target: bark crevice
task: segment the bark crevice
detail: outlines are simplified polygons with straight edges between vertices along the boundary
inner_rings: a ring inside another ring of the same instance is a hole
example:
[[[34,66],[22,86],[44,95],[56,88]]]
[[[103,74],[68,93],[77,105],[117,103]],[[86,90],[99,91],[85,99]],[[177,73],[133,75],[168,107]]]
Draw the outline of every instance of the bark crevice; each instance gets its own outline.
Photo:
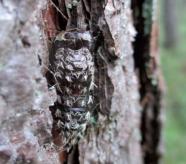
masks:
[[[135,68],[138,73],[138,77],[140,82],[140,87],[139,89],[140,93],[140,97],[142,109],[141,120],[141,133],[142,137],[141,144],[143,152],[144,163],[148,164],[151,163],[155,164],[159,163],[161,155],[160,149],[161,141],[161,135],[162,121],[160,118],[162,114],[161,112],[162,108],[162,92],[163,92],[160,80],[160,76],[158,68],[159,64],[158,58],[157,47],[158,42],[156,41],[157,36],[153,35],[155,29],[157,34],[157,28],[155,27],[157,22],[153,19],[158,15],[153,15],[154,13],[153,8],[154,10],[155,5],[153,0],[142,0],[140,1],[136,0],[132,0],[132,4],[134,23],[137,33],[136,39],[133,45],[134,49]],[[154,41],[156,47],[152,47],[152,42]]]

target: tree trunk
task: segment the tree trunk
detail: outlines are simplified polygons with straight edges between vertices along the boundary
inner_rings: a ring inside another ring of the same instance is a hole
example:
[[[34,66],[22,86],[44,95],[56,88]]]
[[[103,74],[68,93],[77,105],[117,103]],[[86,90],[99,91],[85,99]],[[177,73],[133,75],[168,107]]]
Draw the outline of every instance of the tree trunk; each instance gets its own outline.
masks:
[[[177,45],[178,37],[178,31],[177,29],[178,21],[176,9],[177,9],[176,6],[176,1],[172,0],[165,0],[163,6],[164,7],[163,12],[164,18],[163,16],[164,20],[164,25],[165,41],[165,47],[170,48],[172,48],[176,46]],[[175,21],[172,21],[173,20]]]
[[[48,164],[67,163],[88,163],[111,163],[124,164],[159,163],[161,154],[162,98],[163,87],[159,68],[158,47],[157,43],[158,29],[156,9],[156,0],[122,0],[112,1],[94,0],[66,1],[62,0],[18,1],[9,0],[0,2],[0,8],[1,14],[0,18],[1,28],[0,33],[1,37],[0,46],[1,51],[0,70],[0,119],[1,123],[0,138],[0,163],[44,163]],[[56,115],[58,110],[64,115],[72,113],[71,109],[90,113],[90,118],[85,123],[86,131],[76,133],[70,128],[65,131],[63,126],[70,122]],[[85,110],[82,104],[77,107],[75,101],[70,108],[65,103],[64,97],[73,98],[78,94],[81,98],[80,92],[75,88],[76,84],[83,87],[93,83],[92,91],[86,90],[84,98],[94,97],[92,101],[88,101]],[[83,77],[87,75],[89,80],[82,83],[80,78],[72,76],[72,71],[68,73],[69,67],[64,64],[71,62],[73,69],[80,60],[87,61],[82,65],[87,68]],[[69,140],[69,134],[80,134],[84,134],[78,143],[72,144],[77,140]],[[61,46],[65,52],[58,61],[56,54]],[[57,64],[60,60],[64,67],[58,72]],[[64,86],[75,94],[65,94]],[[90,55],[89,59],[85,60],[83,55]],[[74,58],[74,53],[78,56],[78,60]],[[62,149],[65,144],[68,148]],[[70,88],[66,87],[71,82]],[[62,123],[61,128],[58,123]]]

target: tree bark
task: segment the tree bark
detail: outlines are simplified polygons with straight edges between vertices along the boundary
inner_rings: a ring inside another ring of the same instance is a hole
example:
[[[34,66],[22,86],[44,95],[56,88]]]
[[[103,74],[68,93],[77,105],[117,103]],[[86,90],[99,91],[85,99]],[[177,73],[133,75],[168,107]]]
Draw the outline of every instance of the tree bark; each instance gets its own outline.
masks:
[[[48,107],[54,102],[49,96],[53,93],[48,90],[46,79],[42,74],[42,71],[40,63],[44,63],[48,55],[42,28],[43,28],[40,14],[42,9],[46,5],[45,1],[35,1],[31,0],[25,1],[24,0],[20,1],[9,0],[0,2],[0,12],[1,10],[0,19],[1,26],[0,33],[1,39],[0,43],[1,47],[0,66],[0,124],[0,163],[18,164],[23,163],[46,163],[50,164],[55,163],[59,163],[56,152],[47,145],[51,145],[52,137],[51,133],[52,123],[52,118]]]
[[[0,119],[1,123],[0,136],[0,163],[44,163],[48,164],[67,163],[80,163],[84,164],[95,163],[111,163],[124,164],[159,163],[161,154],[162,98],[163,88],[159,66],[157,39],[158,33],[156,14],[156,0],[123,0],[111,1],[94,0],[66,1],[62,0],[36,1],[31,0],[27,1],[22,0],[18,1],[8,0],[0,2],[0,10],[2,13],[0,17],[1,28],[0,33],[1,38],[0,45],[1,52],[0,69]],[[67,31],[73,28],[91,32],[93,48],[91,52],[94,59],[95,69],[94,81],[95,85],[93,92],[94,100],[91,114],[94,122],[87,127],[86,134],[70,152],[55,150],[56,146],[60,147],[63,141],[59,134],[60,132],[55,130],[56,122],[57,121],[53,111],[56,107],[57,97],[61,96],[54,84],[51,81],[51,54],[53,50],[53,44],[56,37],[61,31]]]

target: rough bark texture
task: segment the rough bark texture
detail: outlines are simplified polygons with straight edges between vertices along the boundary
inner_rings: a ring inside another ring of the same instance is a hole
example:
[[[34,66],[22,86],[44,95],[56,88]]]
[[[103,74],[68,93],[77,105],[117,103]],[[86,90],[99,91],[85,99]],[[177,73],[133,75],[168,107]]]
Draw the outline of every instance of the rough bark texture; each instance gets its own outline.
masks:
[[[52,122],[52,118],[48,106],[52,103],[48,89],[46,80],[43,76],[41,72],[40,60],[47,58],[48,53],[46,48],[44,45],[44,36],[42,30],[42,23],[40,15],[41,10],[44,6],[44,1],[35,1],[31,0],[27,1],[21,1],[8,0],[0,2],[0,25],[1,23],[0,32],[1,39],[0,43],[1,47],[0,66],[0,164],[11,163],[9,164],[17,163],[46,163],[50,164],[54,163],[58,163],[58,158],[56,154],[53,150],[47,149],[45,145],[50,145],[52,136],[51,134]]]
[[[123,164],[158,163],[160,154],[159,147],[161,139],[161,107],[162,91],[159,70],[157,40],[157,22],[152,11],[156,11],[156,1],[146,0],[137,1],[133,0],[132,3],[133,14],[132,16],[131,4],[131,0],[102,1],[104,0],[82,0],[77,3],[75,17],[70,5],[77,2],[68,0],[38,1],[29,0],[25,1],[6,0],[0,2],[0,24],[1,22],[0,33],[1,38],[0,45],[1,52],[0,61],[0,121],[1,125],[0,134],[0,163],[56,163],[80,163],[84,164],[95,163],[112,163]],[[97,107],[95,114],[95,119],[96,123],[88,127],[86,136],[73,149],[68,155],[66,152],[59,152],[53,149],[53,144],[60,146],[62,139],[54,129],[55,121],[50,111],[55,104],[57,95],[55,87],[51,87],[51,82],[49,56],[52,49],[52,44],[55,37],[61,30],[68,30],[75,27],[84,30],[89,30],[94,38],[93,44],[95,44],[93,54],[96,67],[95,80],[95,107]],[[137,36],[132,48],[132,43],[137,32]],[[151,8],[145,9],[146,5]],[[134,20],[135,30],[133,24],[133,16]]]

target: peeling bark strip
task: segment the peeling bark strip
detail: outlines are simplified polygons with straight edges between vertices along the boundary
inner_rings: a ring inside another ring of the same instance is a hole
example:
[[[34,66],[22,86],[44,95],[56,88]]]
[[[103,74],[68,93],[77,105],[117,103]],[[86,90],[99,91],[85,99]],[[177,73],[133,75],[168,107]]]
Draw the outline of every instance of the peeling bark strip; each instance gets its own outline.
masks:
[[[149,164],[158,164],[162,154],[161,150],[162,142],[161,144],[162,116],[162,101],[163,87],[160,70],[159,69],[158,44],[158,38],[157,40],[158,32],[157,11],[157,4],[156,0],[132,0],[132,6],[133,10],[134,22],[136,29],[138,33],[136,37],[136,41],[134,43],[134,51],[135,65],[136,69],[139,73],[140,84],[141,104],[143,108],[141,120],[141,130],[142,140],[141,142],[143,151],[144,163]]]

